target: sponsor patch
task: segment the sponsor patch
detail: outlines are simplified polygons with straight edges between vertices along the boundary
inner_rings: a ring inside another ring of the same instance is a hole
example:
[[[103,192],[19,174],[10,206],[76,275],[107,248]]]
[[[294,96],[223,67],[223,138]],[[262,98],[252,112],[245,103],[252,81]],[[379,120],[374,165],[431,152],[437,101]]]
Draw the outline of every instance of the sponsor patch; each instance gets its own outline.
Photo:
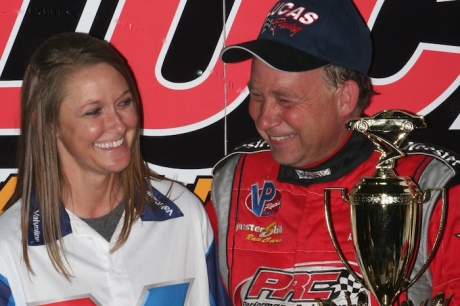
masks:
[[[244,224],[238,223],[236,226],[236,231],[248,231],[247,235],[245,236],[245,240],[262,243],[278,243],[282,242],[282,238],[279,236],[283,233],[283,229],[282,225],[277,225],[275,221],[265,226],[261,226],[253,224]]]
[[[326,169],[314,172],[309,172],[305,170],[297,169],[295,171],[298,176],[299,179],[303,179],[310,180],[317,178],[319,178],[331,175],[331,173],[332,173],[330,168],[328,168]]]
[[[317,299],[324,299],[332,301],[338,306],[347,306],[346,291],[349,294],[352,305],[357,305],[358,295],[363,292],[369,293],[360,283],[356,282],[352,275],[343,267],[337,267],[331,266],[332,263],[327,266],[316,265],[306,266],[290,269],[282,269],[260,268],[253,277],[240,284],[235,292],[235,296],[242,296],[242,305],[281,305],[288,306],[300,305],[317,306]]]
[[[402,148],[407,154],[416,153],[428,154],[437,157],[454,168],[457,168],[457,172],[460,167],[460,162],[458,154],[455,153],[447,149],[441,148],[435,145],[427,145],[423,143],[408,142],[406,146]]]
[[[259,217],[269,217],[274,215],[280,210],[281,206],[281,192],[275,188],[275,184],[271,181],[264,181],[263,185],[260,189],[258,183],[251,185],[251,190],[250,194],[246,197],[245,204],[248,209],[255,215]]]

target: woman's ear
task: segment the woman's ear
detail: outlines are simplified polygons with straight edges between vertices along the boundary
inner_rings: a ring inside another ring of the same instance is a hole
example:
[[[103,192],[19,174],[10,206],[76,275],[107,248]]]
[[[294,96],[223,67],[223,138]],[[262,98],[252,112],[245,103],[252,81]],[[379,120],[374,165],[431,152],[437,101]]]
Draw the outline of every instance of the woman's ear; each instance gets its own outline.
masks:
[[[339,109],[339,113],[342,117],[346,117],[354,112],[358,103],[359,93],[359,86],[354,80],[348,80],[343,83],[340,86],[338,94],[339,103],[338,105]]]

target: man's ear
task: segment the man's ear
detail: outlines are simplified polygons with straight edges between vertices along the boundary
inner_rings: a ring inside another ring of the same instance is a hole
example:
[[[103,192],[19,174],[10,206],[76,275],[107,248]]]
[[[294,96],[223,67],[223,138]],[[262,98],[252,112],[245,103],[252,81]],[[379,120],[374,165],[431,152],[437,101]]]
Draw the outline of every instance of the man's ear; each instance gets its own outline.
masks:
[[[358,102],[359,94],[359,86],[354,80],[348,80],[341,84],[338,92],[339,98],[338,96],[339,102],[338,106],[339,108],[339,113],[343,118],[351,114],[355,111]]]
[[[53,124],[51,129],[52,131],[52,133],[54,133],[57,140],[60,136],[60,130],[58,126],[55,125],[57,124]]]

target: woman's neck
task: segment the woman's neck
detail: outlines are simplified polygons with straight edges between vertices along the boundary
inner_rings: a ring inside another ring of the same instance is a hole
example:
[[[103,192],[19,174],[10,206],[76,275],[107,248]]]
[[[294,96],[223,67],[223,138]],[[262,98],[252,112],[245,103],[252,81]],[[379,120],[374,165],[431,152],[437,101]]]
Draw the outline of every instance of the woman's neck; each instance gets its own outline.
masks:
[[[84,179],[80,180],[73,178],[68,187],[69,190],[63,192],[63,200],[64,206],[78,216],[84,218],[95,218],[106,215],[116,207],[123,197],[123,191],[117,175],[112,175],[103,179],[98,180],[92,179]]]

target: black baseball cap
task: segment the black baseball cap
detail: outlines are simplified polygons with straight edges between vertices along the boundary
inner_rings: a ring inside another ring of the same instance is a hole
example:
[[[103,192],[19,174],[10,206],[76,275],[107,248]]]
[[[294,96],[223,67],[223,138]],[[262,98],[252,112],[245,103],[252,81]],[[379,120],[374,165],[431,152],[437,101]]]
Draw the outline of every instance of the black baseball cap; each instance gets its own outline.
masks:
[[[283,1],[277,2],[267,15],[259,35],[256,40],[229,46],[222,51],[221,58],[225,63],[233,63],[243,61],[255,56],[270,66],[278,70],[295,72],[309,70],[332,64],[367,74],[369,70],[372,56],[372,45],[369,30],[353,3],[349,0],[295,0],[290,2]]]

